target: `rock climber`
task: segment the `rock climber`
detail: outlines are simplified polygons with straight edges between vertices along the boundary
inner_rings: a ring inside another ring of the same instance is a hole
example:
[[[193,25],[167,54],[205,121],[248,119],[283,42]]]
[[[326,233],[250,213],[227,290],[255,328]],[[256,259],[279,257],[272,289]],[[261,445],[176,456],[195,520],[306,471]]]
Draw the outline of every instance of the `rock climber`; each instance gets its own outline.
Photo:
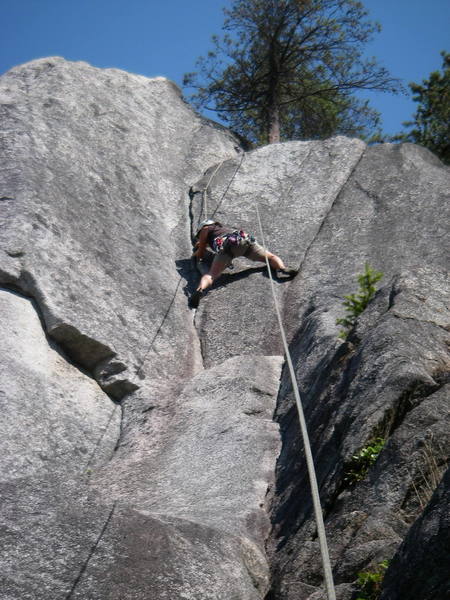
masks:
[[[253,261],[265,262],[267,256],[270,265],[275,271],[277,277],[284,275],[291,279],[298,273],[297,269],[285,266],[281,259],[258,244],[253,236],[241,230],[231,229],[214,220],[205,220],[199,224],[196,236],[195,250],[193,255],[199,262],[203,259],[208,248],[215,254],[212,264],[208,273],[203,275],[196,290],[191,296],[189,304],[191,308],[197,308],[203,294],[232,262],[235,257],[245,257]]]

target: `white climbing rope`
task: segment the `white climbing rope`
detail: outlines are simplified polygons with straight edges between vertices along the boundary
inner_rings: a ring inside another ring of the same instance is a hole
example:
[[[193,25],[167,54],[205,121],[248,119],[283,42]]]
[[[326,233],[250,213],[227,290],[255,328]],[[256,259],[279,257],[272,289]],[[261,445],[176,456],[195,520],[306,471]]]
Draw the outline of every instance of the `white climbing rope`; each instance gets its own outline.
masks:
[[[210,177],[202,193],[202,210],[200,214],[204,216],[204,220],[208,219],[207,192],[213,179],[223,165],[228,159],[223,159],[217,166]],[[241,158],[230,180],[226,189],[225,190],[212,215],[213,219],[215,214],[221,205],[231,185],[231,184],[242,165],[242,163],[245,157],[245,153],[243,150],[241,153]],[[203,220],[200,215],[199,222]]]
[[[213,213],[212,212],[212,217],[213,219],[215,215],[221,206],[225,197],[229,190],[233,181],[241,167],[246,155],[246,154],[243,150],[241,153],[241,158],[231,178],[230,179],[226,189],[225,190]]]
[[[270,264],[266,255],[266,264],[269,275],[273,299],[290,376],[298,413],[311,489],[312,498],[323,566],[325,584],[328,600],[336,600],[336,596],[325,530],[316,475],[310,443],[299,390],[283,324],[274,286]],[[206,186],[203,191],[203,205],[202,209],[205,219],[207,219],[207,191],[213,179],[226,160],[222,160],[218,165],[210,177]],[[213,214],[217,211],[225,196],[245,157],[243,152],[241,159],[234,174],[217,207]],[[264,235],[258,207],[256,203],[255,204],[262,245],[265,247]]]
[[[270,280],[272,294],[277,317],[293,389],[297,407],[309,476],[319,541],[328,600],[336,600],[336,597],[328,549],[317,481],[307,428],[300,395],[293,365],[279,308],[275,292],[274,283],[268,258],[266,255],[266,262]],[[255,205],[259,226],[262,246],[265,248],[264,236],[258,207],[255,202]]]
[[[216,174],[222,166],[225,161],[225,159],[221,161],[213,172],[208,181],[206,186],[203,191],[202,198],[202,212],[204,216],[205,221],[208,217],[208,213],[207,215],[208,210],[207,203],[207,191],[212,181]]]

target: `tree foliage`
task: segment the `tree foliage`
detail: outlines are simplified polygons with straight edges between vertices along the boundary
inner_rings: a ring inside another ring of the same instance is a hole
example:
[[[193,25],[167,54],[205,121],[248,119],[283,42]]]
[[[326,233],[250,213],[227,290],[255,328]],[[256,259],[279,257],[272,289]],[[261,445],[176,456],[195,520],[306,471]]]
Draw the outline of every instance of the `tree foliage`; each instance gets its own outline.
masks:
[[[385,560],[380,563],[377,566],[374,571],[366,571],[358,573],[357,583],[358,591],[356,600],[379,600],[382,590],[382,583],[387,569],[389,565],[389,560]]]
[[[366,102],[357,99],[351,94],[356,90],[396,91],[399,83],[373,59],[365,60],[362,55],[364,46],[380,28],[378,24],[369,21],[362,3],[355,0],[233,0],[229,9],[225,9],[224,36],[213,36],[213,50],[196,62],[197,72],[185,74],[184,85],[195,89],[191,99],[197,108],[213,110],[232,128],[252,141],[258,143],[273,142],[285,139],[321,138],[337,133],[357,135],[378,125],[379,115]]]
[[[367,445],[360,449],[357,453],[352,456],[350,461],[346,468],[344,478],[344,482],[353,485],[365,478],[370,468],[374,465],[386,442],[385,438],[377,437],[370,441]]]
[[[414,120],[403,123],[404,126],[412,128],[409,132],[395,136],[394,141],[407,141],[419,144],[429,149],[442,159],[443,163],[450,164],[450,53],[443,51],[441,55],[443,60],[442,71],[435,71],[430,74],[429,79],[423,80],[422,84],[410,83],[409,86],[413,94],[413,100],[419,104],[414,116]]]
[[[374,297],[376,290],[375,284],[383,278],[383,273],[373,270],[366,262],[364,272],[356,277],[359,284],[359,291],[345,296],[343,304],[347,313],[346,317],[337,319],[335,323],[346,327],[340,333],[341,338],[346,339],[349,332],[355,325],[358,317],[365,309],[372,298]]]

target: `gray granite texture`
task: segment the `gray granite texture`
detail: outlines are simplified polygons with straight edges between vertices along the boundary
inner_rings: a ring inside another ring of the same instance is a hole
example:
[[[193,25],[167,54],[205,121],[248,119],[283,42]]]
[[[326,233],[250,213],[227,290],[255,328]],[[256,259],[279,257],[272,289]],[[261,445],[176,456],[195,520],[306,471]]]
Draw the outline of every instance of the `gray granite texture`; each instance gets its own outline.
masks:
[[[271,524],[263,504],[279,450],[278,425],[272,420],[281,371],[281,356],[258,356],[249,361],[236,358],[205,372],[200,345],[185,292],[194,284],[191,262],[189,189],[210,166],[241,152],[236,139],[226,129],[195,114],[171,82],[49,58],[15,68],[0,79],[2,171],[0,177],[0,282],[2,307],[1,398],[5,408],[1,429],[2,479],[2,598],[44,599],[75,598],[262,598],[269,586],[269,569],[263,546]]]
[[[154,379],[166,379],[164,371],[170,361],[174,380],[192,375],[201,365],[194,332],[179,278],[190,250],[186,189],[200,177],[206,167],[236,154],[236,141],[229,133],[199,118],[183,101],[175,85],[163,78],[150,79],[116,70],[100,70],[83,63],[69,63],[58,57],[36,61],[10,71],[1,78],[2,133],[1,216],[2,220],[1,265],[2,279],[36,298],[48,332],[81,365],[94,373],[101,386],[117,398],[137,387],[149,362]],[[170,305],[173,314],[153,341]],[[174,337],[184,354],[173,353]]]
[[[390,560],[413,522],[422,512],[448,463],[450,442],[448,417],[450,405],[447,382],[449,370],[448,252],[449,170],[427,151],[414,145],[383,145],[367,148],[357,140],[336,138],[322,142],[295,142],[265,147],[224,163],[216,174],[212,168],[191,191],[195,227],[204,206],[202,191],[208,183],[207,205],[216,220],[254,232],[261,241],[254,205],[258,203],[266,246],[301,271],[292,282],[278,280],[274,283],[289,340],[311,436],[338,598],[348,600],[358,593],[356,583],[358,572],[377,569],[382,560]],[[276,417],[280,425],[282,441],[275,486],[270,490],[269,499],[273,528],[267,545],[272,571],[272,589],[267,599],[314,600],[323,599],[321,562],[299,429],[288,372],[284,370],[280,387]],[[206,364],[220,363],[225,355],[257,352],[282,352],[264,267],[244,260],[227,272],[203,301],[196,317]],[[338,338],[337,318],[344,316],[343,295],[357,291],[356,277],[366,262],[383,273],[379,291],[345,342]],[[349,482],[347,474],[354,455],[380,436],[387,442],[372,470],[360,482]],[[394,574],[407,587],[413,572]],[[217,339],[227,339],[227,344],[217,344]]]
[[[426,600],[437,598],[444,599],[450,597],[450,579],[449,574],[450,552],[450,469],[448,469],[443,479],[420,518],[416,521],[409,531],[404,541],[396,553],[384,578],[384,587],[381,600],[400,600],[408,597]],[[404,573],[403,577],[399,577],[400,573]]]
[[[250,232],[300,272],[295,279],[274,282],[308,422],[339,600],[357,598],[357,574],[390,559],[382,600],[402,600],[405,589],[413,589],[426,600],[440,600],[447,584],[442,555],[448,551],[448,481],[442,478],[448,463],[449,446],[448,225],[449,170],[426,150],[409,144],[366,147],[363,142],[346,138],[277,144],[244,153],[232,133],[194,113],[171,82],[49,57],[18,67],[0,78],[1,141],[0,204],[0,355],[2,542],[0,558],[2,600],[148,600],[323,600],[322,571],[299,430],[265,265],[238,259],[201,301],[198,311],[189,310],[187,300],[199,277],[190,260],[192,233],[205,215]],[[355,290],[355,278],[366,262],[384,273],[378,292],[345,341],[338,338],[343,296]],[[386,442],[375,464],[360,481],[348,481],[352,456],[379,435]],[[432,583],[421,584],[425,567]],[[258,231],[257,204],[264,232]]]
[[[0,321],[1,325],[0,348],[0,397],[2,417],[0,425],[1,466],[0,471],[1,568],[2,578],[0,597],[5,599],[64,598],[71,586],[80,556],[88,555],[107,507],[98,506],[89,499],[89,479],[92,472],[98,469],[111,458],[120,433],[120,409],[100,388],[94,380],[71,363],[50,339],[46,338],[34,302],[11,291],[0,290]]]

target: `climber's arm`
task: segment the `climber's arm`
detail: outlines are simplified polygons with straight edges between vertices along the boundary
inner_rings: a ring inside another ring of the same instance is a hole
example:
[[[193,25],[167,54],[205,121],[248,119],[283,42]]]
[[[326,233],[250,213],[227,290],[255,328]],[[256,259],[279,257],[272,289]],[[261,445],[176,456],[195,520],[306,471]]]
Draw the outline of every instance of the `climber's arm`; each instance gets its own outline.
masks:
[[[197,248],[193,254],[193,256],[197,257],[197,259],[202,260],[206,252],[208,232],[208,230],[206,227],[201,230],[198,242],[196,245],[196,249]]]

